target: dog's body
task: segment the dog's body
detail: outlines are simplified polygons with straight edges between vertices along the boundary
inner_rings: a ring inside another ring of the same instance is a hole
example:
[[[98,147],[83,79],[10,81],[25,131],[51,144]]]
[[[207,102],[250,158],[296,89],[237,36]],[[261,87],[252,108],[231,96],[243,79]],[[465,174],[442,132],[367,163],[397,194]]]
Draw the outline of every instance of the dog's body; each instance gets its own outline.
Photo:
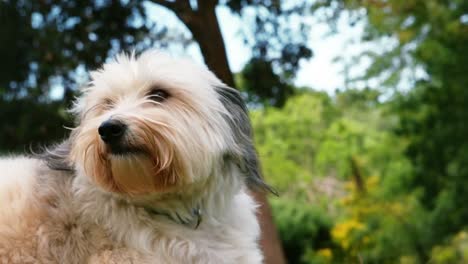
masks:
[[[255,214],[256,205],[247,193],[247,186],[267,187],[259,177],[257,160],[250,136],[250,127],[244,105],[237,92],[225,86],[208,71],[183,60],[176,60],[156,52],[147,52],[138,58],[122,56],[115,61],[105,65],[101,71],[92,73],[93,81],[73,108],[80,121],[68,140],[37,158],[29,157],[17,157],[0,159],[0,263],[262,263],[262,256],[257,243],[260,231]]]

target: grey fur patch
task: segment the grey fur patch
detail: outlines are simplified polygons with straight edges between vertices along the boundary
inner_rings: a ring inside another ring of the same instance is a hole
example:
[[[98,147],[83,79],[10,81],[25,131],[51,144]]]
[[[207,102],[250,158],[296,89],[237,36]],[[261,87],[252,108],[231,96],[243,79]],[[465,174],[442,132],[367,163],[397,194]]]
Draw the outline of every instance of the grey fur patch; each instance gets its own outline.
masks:
[[[74,170],[73,166],[69,160],[70,148],[70,144],[69,139],[59,144],[50,149],[46,148],[44,150],[41,154],[36,155],[37,158],[44,160],[49,168],[53,170],[73,172]]]
[[[256,151],[253,142],[253,134],[247,108],[241,96],[240,92],[235,89],[225,86],[216,86],[215,90],[218,94],[220,100],[223,104],[225,108],[229,111],[230,115],[225,117],[231,129],[237,144],[238,144],[237,149],[228,150],[225,156],[225,161],[231,161],[236,163],[236,164],[246,176],[246,180],[248,187],[254,190],[265,190],[277,195],[277,193],[274,189],[264,182],[262,178],[260,166]]]

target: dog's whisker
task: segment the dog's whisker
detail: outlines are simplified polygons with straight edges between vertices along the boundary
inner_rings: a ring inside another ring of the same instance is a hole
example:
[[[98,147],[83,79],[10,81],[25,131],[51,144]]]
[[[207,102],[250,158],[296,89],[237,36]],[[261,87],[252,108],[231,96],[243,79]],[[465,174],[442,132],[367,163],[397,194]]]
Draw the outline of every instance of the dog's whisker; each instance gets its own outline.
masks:
[[[64,125],[63,127],[62,125],[63,128],[67,130],[74,131],[78,129],[78,127],[68,127]]]
[[[91,112],[95,110],[97,110],[95,109],[101,106],[101,104],[97,104],[95,105],[94,105],[84,112],[83,112],[82,116],[85,117]]]
[[[151,100],[149,96],[145,96],[143,102],[142,100],[141,104],[151,104],[157,106],[161,106],[165,105],[163,103],[152,100]]]
[[[161,122],[156,120],[151,119],[147,117],[140,117],[145,121],[146,121],[155,125],[157,125],[167,128],[175,129],[174,127],[166,123]]]

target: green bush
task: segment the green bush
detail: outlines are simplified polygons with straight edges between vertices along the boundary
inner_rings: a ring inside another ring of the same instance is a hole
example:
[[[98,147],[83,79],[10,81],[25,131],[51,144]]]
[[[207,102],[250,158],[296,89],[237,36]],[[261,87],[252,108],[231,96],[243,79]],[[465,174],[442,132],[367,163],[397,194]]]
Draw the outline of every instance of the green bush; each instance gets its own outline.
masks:
[[[310,263],[314,259],[318,260],[319,256],[314,253],[322,249],[330,249],[333,245],[330,235],[330,230],[333,225],[332,221],[327,212],[322,208],[303,202],[287,199],[278,198],[270,200],[274,216],[279,232],[282,243],[289,263]]]

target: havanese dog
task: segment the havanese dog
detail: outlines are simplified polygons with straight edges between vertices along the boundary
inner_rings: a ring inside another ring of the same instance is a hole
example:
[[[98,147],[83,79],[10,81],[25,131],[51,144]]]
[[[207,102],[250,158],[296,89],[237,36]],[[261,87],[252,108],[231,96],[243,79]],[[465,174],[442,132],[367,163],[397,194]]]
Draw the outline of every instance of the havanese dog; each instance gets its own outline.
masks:
[[[271,190],[260,177],[258,160],[252,141],[252,133],[246,107],[238,91],[226,86],[208,70],[184,59],[177,59],[156,51],[148,51],[137,57],[130,55],[121,55],[91,74],[91,83],[82,90],[71,111],[76,116],[77,124],[66,141],[38,156],[7,157],[0,160],[0,263],[262,263],[262,255],[258,243],[260,231],[255,212],[257,207],[249,193],[250,189]]]

